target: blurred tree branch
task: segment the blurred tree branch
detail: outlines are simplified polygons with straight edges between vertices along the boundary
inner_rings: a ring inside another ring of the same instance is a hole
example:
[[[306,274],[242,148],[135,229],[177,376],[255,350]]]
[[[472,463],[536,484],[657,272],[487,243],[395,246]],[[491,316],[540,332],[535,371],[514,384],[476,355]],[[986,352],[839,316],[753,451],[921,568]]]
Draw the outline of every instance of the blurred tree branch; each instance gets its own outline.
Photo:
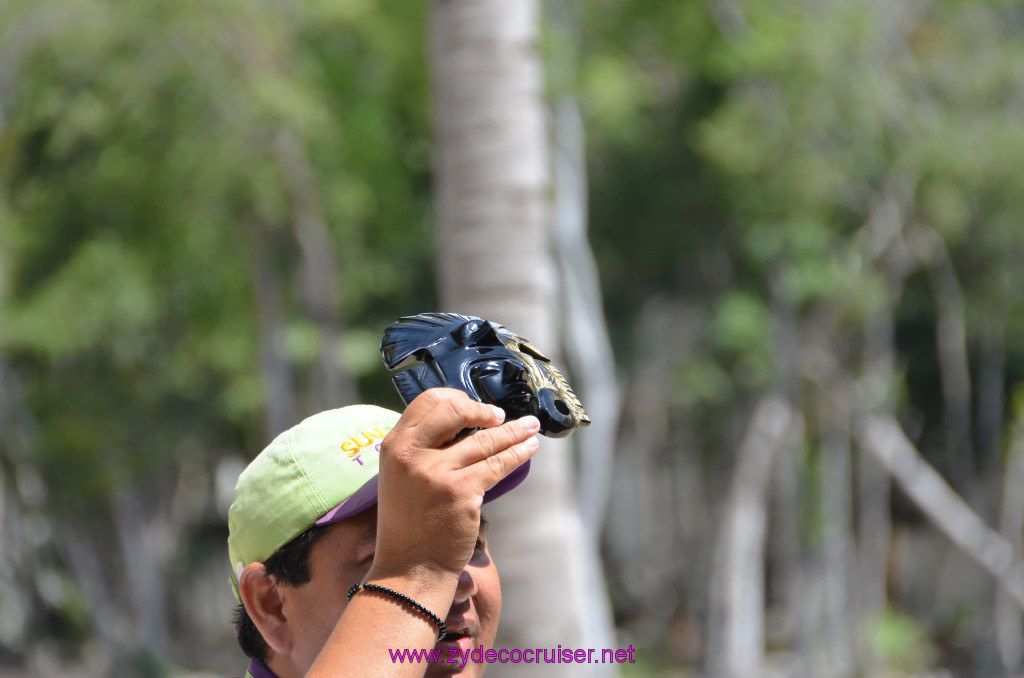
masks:
[[[875,455],[910,498],[932,522],[934,526],[942,532],[961,550],[989,573],[1018,606],[1024,609],[1024,563],[1016,555],[1016,548],[1002,536],[988,527],[984,522],[956,493],[935,469],[925,461],[892,417],[868,414],[861,419],[855,429],[860,444]]]

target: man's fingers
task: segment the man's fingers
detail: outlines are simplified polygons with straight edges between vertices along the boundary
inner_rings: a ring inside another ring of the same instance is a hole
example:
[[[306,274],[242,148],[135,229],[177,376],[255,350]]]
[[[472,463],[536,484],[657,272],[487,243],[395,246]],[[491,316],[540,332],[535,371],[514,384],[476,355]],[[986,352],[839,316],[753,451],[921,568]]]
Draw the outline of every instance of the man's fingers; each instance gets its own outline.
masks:
[[[537,437],[533,436],[524,441],[503,450],[486,458],[465,470],[474,474],[479,474],[481,485],[485,491],[490,489],[513,471],[532,457],[536,452],[539,446],[539,441]]]
[[[410,422],[414,429],[415,439],[419,445],[432,448],[439,448],[448,446],[463,429],[496,427],[503,422],[505,414],[503,410],[494,406],[475,401],[460,391],[449,389],[431,389],[422,394],[410,404],[410,408],[422,398],[436,391],[445,391],[426,403],[421,414],[419,409],[412,414],[420,416],[418,420],[414,419]]]
[[[461,467],[468,467],[511,447],[520,444],[536,435],[540,427],[539,421],[534,416],[529,416],[511,421],[497,427],[480,430],[462,440],[448,451],[453,457],[457,465]]]

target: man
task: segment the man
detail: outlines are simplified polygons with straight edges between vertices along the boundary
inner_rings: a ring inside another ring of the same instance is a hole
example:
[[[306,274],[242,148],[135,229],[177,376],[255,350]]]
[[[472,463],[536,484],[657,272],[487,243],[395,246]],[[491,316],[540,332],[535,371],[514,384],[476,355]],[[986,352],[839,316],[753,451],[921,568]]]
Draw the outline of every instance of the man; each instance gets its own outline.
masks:
[[[369,405],[353,406],[315,415],[277,437],[241,474],[229,514],[229,551],[234,569],[232,580],[240,605],[235,618],[240,644],[252,660],[246,678],[296,678],[300,676],[419,676],[461,671],[470,676],[482,674],[484,663],[395,663],[387,650],[429,648],[437,642],[443,660],[456,650],[493,646],[501,604],[499,577],[488,552],[480,513],[482,504],[513,488],[526,476],[528,459],[536,452],[539,423],[533,416],[504,423],[504,412],[451,389],[431,389],[418,396],[401,415]],[[482,429],[453,443],[460,431]]]

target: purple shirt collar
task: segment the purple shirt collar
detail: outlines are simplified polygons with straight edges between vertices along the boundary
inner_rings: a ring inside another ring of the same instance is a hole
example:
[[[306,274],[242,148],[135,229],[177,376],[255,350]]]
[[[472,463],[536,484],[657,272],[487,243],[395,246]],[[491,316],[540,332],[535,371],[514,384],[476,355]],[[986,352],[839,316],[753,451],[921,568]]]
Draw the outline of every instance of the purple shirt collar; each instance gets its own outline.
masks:
[[[247,671],[247,677],[251,676],[251,678],[277,678],[275,674],[265,665],[256,661],[251,661]]]

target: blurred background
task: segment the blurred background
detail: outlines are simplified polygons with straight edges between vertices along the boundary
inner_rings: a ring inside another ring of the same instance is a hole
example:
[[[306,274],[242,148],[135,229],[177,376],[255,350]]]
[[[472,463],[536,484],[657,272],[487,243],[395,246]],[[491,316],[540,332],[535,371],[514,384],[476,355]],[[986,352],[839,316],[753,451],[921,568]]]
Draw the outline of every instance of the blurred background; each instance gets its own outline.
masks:
[[[596,423],[564,445],[542,449],[530,482],[493,516],[506,599],[502,643],[638,649],[636,663],[616,667],[631,676],[948,677],[1022,676],[1024,473],[1024,223],[1024,11],[1019,3],[975,0],[433,0],[148,0],[3,0],[0,17],[0,675],[20,677],[237,675],[246,665],[231,631],[225,515],[238,471],[278,432],[315,411],[356,401],[401,407],[377,352],[382,329],[399,316],[433,310],[473,313],[504,323],[556,357]],[[492,666],[488,675],[597,675],[595,666]]]

